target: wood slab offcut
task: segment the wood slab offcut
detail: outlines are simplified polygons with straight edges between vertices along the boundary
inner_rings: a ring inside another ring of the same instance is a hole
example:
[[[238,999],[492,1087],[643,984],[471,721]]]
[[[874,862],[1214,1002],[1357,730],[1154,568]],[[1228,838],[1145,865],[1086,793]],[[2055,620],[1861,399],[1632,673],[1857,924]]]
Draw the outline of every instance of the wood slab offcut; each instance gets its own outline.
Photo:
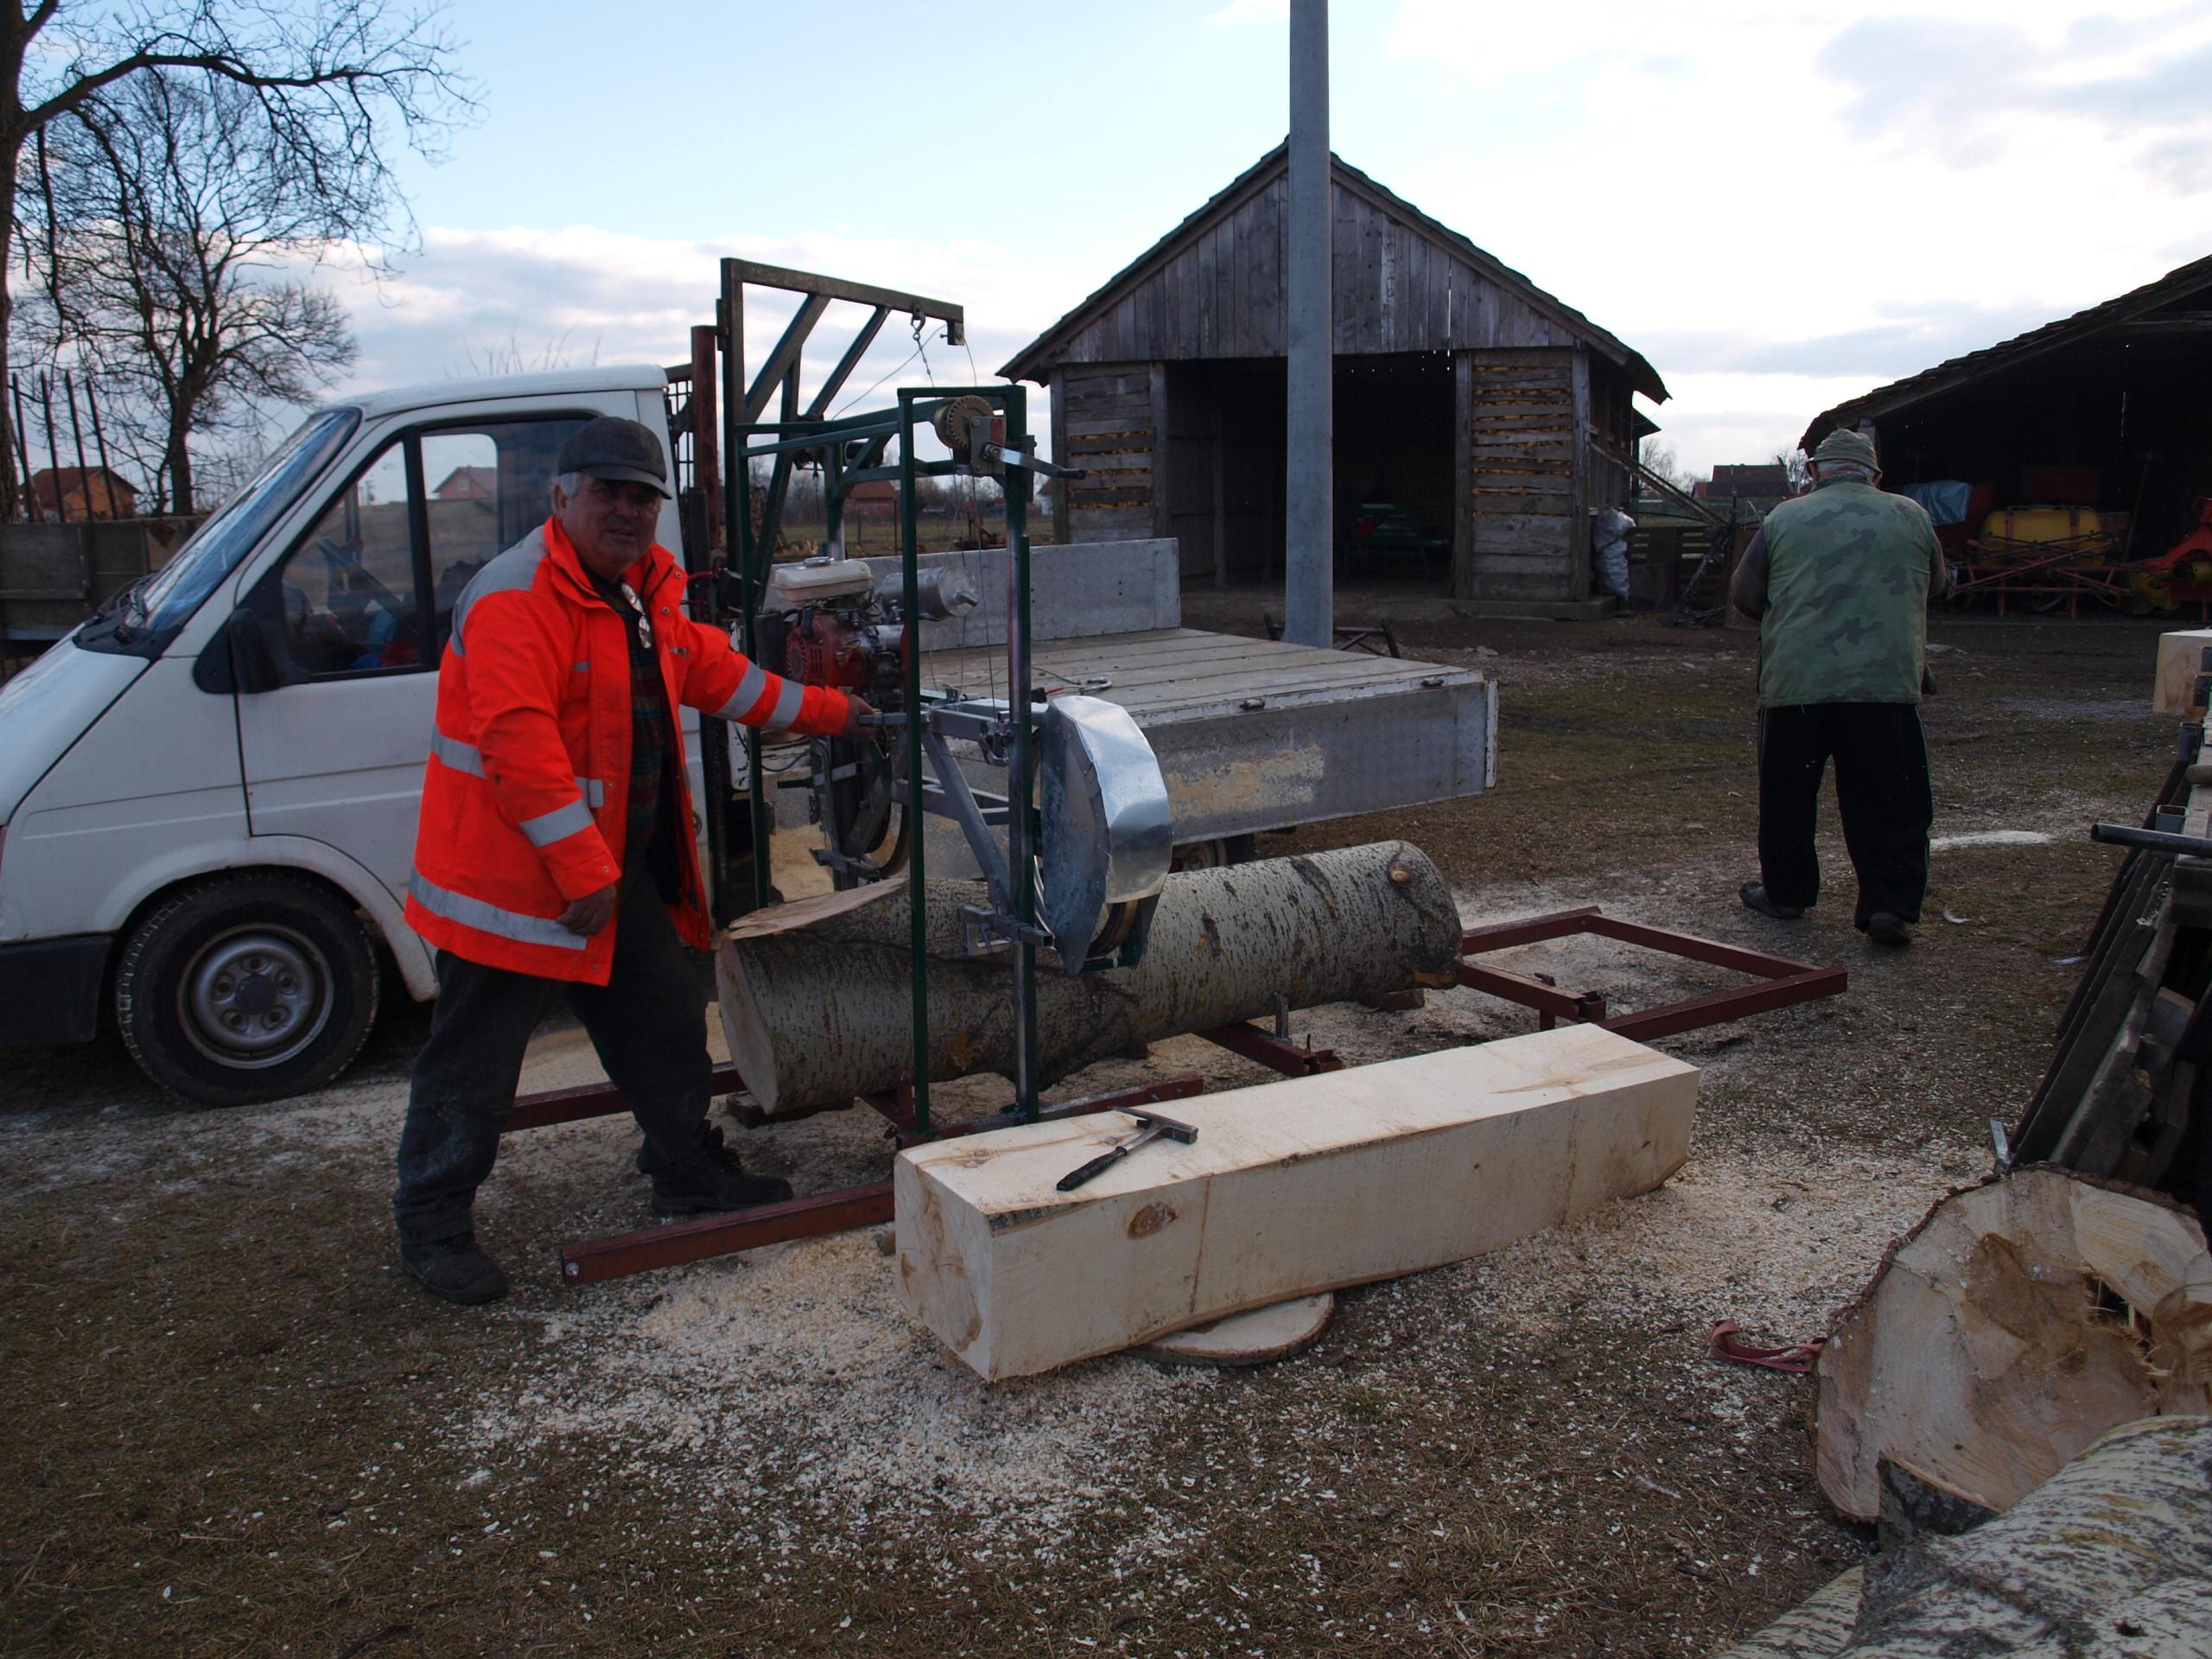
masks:
[[[1059,1178],[1135,1130],[1124,1114],[1042,1123],[909,1148],[894,1169],[897,1291],[913,1314],[986,1381],[1035,1373],[1297,1295],[1402,1275],[1495,1249],[1605,1203],[1659,1186],[1686,1158],[1698,1092],[1696,1068],[1594,1026],[1581,1025],[1181,1102],[1173,1113],[1199,1128],[1192,1144],[1156,1140],[1070,1194],[1055,1190]]]

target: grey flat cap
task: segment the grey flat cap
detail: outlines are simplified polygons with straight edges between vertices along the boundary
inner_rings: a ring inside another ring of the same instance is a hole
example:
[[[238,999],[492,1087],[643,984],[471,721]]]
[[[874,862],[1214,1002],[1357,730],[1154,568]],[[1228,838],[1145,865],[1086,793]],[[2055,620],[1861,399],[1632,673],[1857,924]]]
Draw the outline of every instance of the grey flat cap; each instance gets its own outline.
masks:
[[[654,486],[665,498],[673,499],[674,493],[667,482],[666,464],[662,447],[649,428],[636,421],[602,416],[588,420],[563,445],[557,458],[556,473],[563,474],[579,473],[612,481],[637,482]]]

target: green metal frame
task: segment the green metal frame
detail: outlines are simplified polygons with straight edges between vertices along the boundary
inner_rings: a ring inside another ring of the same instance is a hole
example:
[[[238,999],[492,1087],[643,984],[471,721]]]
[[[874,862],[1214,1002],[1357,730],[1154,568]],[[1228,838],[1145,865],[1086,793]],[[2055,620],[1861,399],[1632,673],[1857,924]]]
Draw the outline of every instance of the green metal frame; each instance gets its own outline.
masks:
[[[841,526],[843,499],[856,484],[895,478],[900,488],[899,545],[905,614],[915,617],[918,601],[918,479],[977,470],[981,461],[920,461],[912,440],[945,404],[964,396],[982,398],[1003,421],[1003,445],[1016,452],[1028,448],[1026,387],[1017,385],[899,388],[895,406],[833,420],[803,418],[762,422],[726,416],[725,476],[740,586],[741,640],[748,656],[755,651],[757,615],[765,593],[777,525],[771,518],[756,535],[751,518],[753,461],[817,452],[822,459],[830,536]],[[1012,946],[1017,1027],[1016,1122],[1033,1121],[1039,1109],[1035,1076],[1036,893],[1031,872],[1038,831],[1034,800],[1035,747],[1031,722],[1030,552],[1027,521],[1033,478],[1026,468],[1002,468],[1013,591],[1008,620],[1009,721],[1013,734],[1007,793],[1009,894],[1018,935]],[[906,664],[907,812],[913,815],[907,872],[911,925],[913,1125],[917,1134],[931,1132],[925,838],[920,821],[923,698],[918,625],[912,624]],[[746,728],[748,790],[753,832],[754,906],[769,902],[769,818],[758,729]],[[866,444],[856,466],[844,466],[843,453],[855,441]],[[896,464],[884,465],[880,458],[894,438],[899,449]],[[779,518],[779,500],[766,503]]]

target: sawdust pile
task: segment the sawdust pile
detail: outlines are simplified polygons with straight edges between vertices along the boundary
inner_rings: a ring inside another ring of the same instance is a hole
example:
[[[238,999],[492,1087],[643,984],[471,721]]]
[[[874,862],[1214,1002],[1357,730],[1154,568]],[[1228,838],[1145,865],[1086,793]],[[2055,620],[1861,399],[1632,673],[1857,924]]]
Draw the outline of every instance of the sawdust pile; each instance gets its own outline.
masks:
[[[893,1296],[889,1265],[866,1234],[790,1244],[602,1291],[548,1325],[534,1363],[455,1431],[470,1456],[549,1452],[654,1484],[715,1516],[725,1536],[772,1551],[795,1548],[811,1529],[849,1541],[926,1518],[988,1549],[1014,1542],[1039,1559],[1103,1505],[1146,1512],[1141,1490],[1157,1478],[1159,1421],[1209,1391],[1237,1387],[1235,1375],[1173,1370],[1125,1354],[987,1389],[907,1318]],[[1948,1183],[1928,1158],[1821,1157],[1815,1148],[1782,1167],[1737,1160],[1688,1166],[1668,1187],[1455,1268],[1394,1324],[1395,1342],[1468,1344],[1542,1332],[1575,1310],[1681,1326],[1686,1359],[1701,1355],[1705,1332],[1723,1315],[1782,1338],[1815,1333]],[[1758,1379],[1712,1368],[1714,1408],[1734,1417]],[[1138,1521],[1124,1548],[1143,1554],[1165,1543]],[[1974,1151],[1959,1147],[1944,1160],[1967,1174]],[[1440,1294],[1452,1305],[1443,1329],[1429,1323]],[[1383,1286],[1350,1295],[1389,1296]]]

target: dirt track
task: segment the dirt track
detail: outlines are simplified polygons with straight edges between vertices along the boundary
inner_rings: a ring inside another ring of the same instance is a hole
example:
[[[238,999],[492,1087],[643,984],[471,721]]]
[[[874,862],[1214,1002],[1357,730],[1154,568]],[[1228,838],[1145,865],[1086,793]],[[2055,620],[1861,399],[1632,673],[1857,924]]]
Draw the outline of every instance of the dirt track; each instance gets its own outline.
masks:
[[[396,1007],[346,1084],[304,1103],[213,1115],[165,1105],[113,1046],[12,1056],[1,1108],[0,1643],[17,1652],[807,1654],[1700,1654],[1754,1628],[1864,1552],[1811,1484],[1806,1382],[1713,1365],[1703,1337],[1719,1316],[1775,1341],[1814,1334],[1934,1196],[1985,1166],[1985,1124],[2025,1098],[2113,861],[2081,833],[2093,817],[2139,817],[2165,770],[2172,723],[2147,713],[2154,625],[1942,621],[1929,723],[1941,838],[2010,830],[2055,840],[1941,846],[1921,944],[1878,958],[1852,933],[1840,839],[1823,847],[1844,887],[1794,927],[1750,916],[1733,898],[1751,873],[1750,640],[1640,620],[1588,626],[1406,620],[1409,651],[1478,665],[1503,685],[1502,787],[1484,799],[1335,826],[1262,847],[1262,853],[1403,834],[1437,859],[1471,918],[1584,905],[1850,968],[1847,996],[1667,1043],[1707,1069],[1693,1160],[1666,1190],[1480,1262],[1345,1295],[1335,1325],[1306,1356],[1254,1373],[1178,1373],[1126,1356],[985,1391],[899,1316],[872,1242],[850,1235],[575,1294],[550,1271],[558,1241],[644,1224],[626,1122],[544,1131],[513,1148],[479,1208],[481,1230],[518,1274],[517,1294],[489,1313],[432,1305],[397,1273],[383,1206],[405,1071],[425,1019]],[[1528,1028],[1529,1015],[1456,991],[1408,1015],[1323,1009],[1311,1028],[1357,1060]],[[880,1171],[879,1133],[849,1113],[754,1136],[747,1157],[812,1191]],[[1509,958],[1634,1006],[1721,983],[1704,972],[1582,944]],[[1233,1084],[1262,1074],[1187,1039],[1150,1062]],[[589,1076],[588,1052],[563,1033],[533,1056],[538,1084]],[[1205,596],[1192,626],[1255,624],[1262,598]]]

